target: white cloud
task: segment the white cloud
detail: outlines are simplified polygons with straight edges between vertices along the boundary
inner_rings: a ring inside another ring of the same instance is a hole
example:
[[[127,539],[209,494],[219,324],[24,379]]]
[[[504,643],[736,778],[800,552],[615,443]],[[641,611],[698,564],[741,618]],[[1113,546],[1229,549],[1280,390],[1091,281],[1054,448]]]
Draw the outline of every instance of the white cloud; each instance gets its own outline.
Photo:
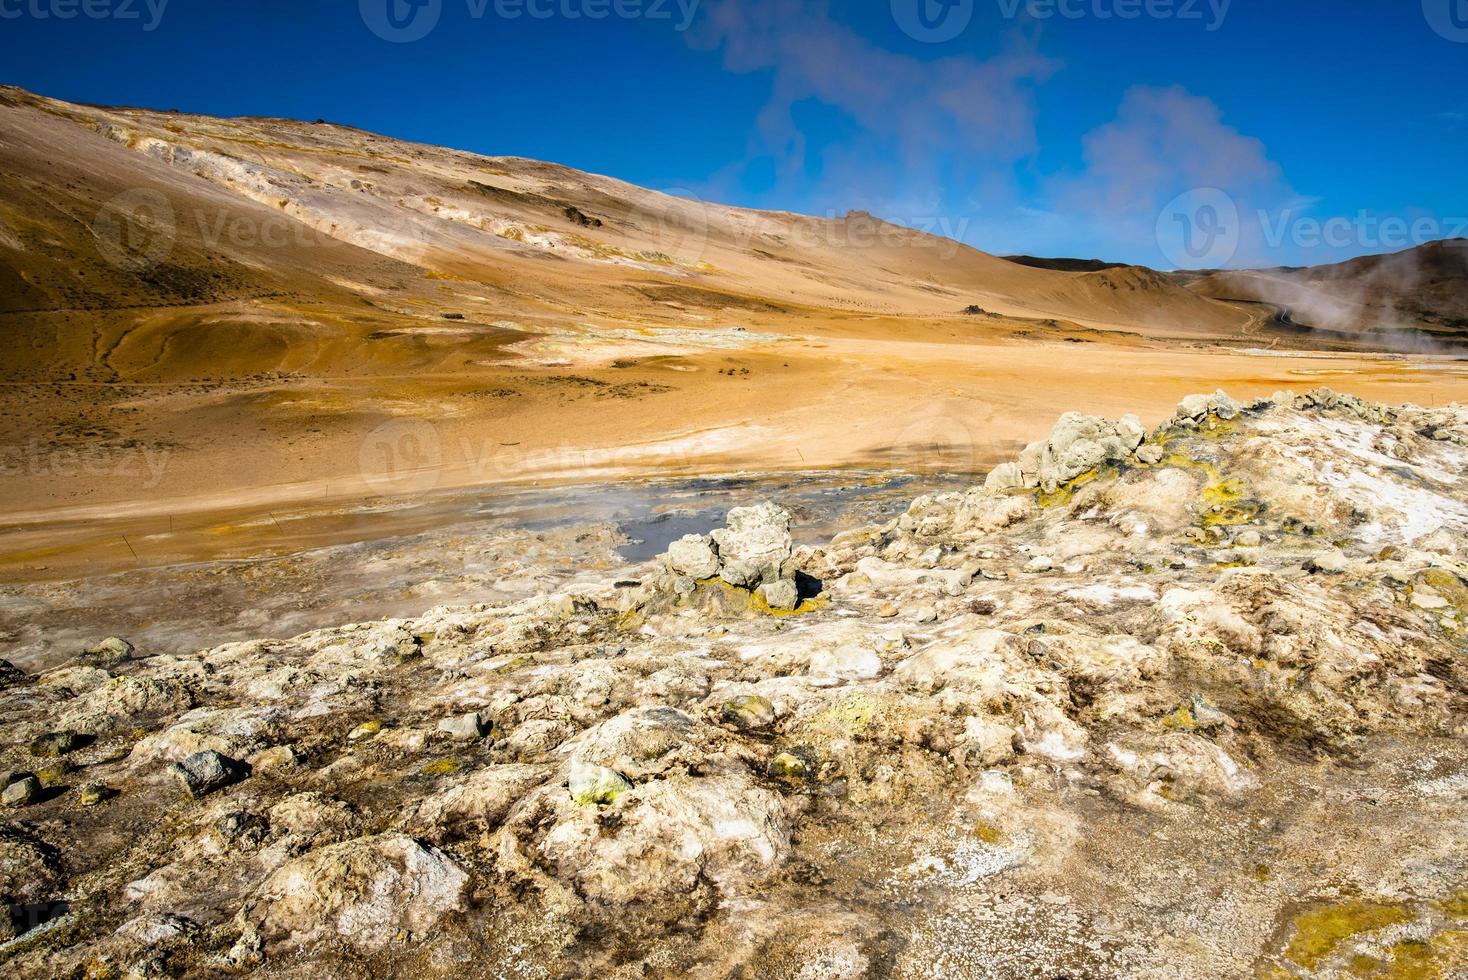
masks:
[[[726,69],[737,73],[770,72],[771,97],[758,116],[748,159],[773,158],[777,164],[777,197],[806,199],[813,207],[862,208],[900,218],[916,217],[911,208],[939,209],[954,170],[1001,168],[1034,152],[1037,146],[1032,88],[1050,77],[1059,65],[1018,34],[993,58],[951,57],[931,62],[880,48],[831,18],[825,4],[809,0],[712,0],[691,43],[721,49]],[[812,137],[798,122],[799,110],[807,102],[839,113],[855,125],[856,134],[820,147],[819,160],[813,160]],[[724,177],[736,179],[743,167],[735,166]]]

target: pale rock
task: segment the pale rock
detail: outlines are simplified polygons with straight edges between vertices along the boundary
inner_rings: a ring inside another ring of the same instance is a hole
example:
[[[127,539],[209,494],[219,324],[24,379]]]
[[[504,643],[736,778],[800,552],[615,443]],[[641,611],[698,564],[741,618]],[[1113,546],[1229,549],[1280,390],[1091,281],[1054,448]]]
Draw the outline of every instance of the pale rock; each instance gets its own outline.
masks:
[[[742,730],[751,731],[765,728],[773,724],[777,718],[774,706],[767,698],[757,695],[744,695],[727,701],[720,712],[722,720]]]
[[[881,658],[870,649],[847,647],[839,649],[818,651],[810,657],[809,674],[815,679],[825,681],[851,681],[869,679],[879,676],[883,669]]]
[[[382,949],[403,931],[428,934],[445,914],[462,909],[469,882],[468,875],[443,853],[403,835],[389,834],[356,839],[314,850],[278,869],[262,884],[239,915],[242,923],[254,928],[267,943],[310,949],[323,942],[336,941],[367,953]]]
[[[1340,574],[1346,571],[1349,565],[1348,560],[1342,552],[1337,549],[1333,549],[1313,556],[1304,563],[1304,568],[1312,573],[1333,574]]]
[[[761,585],[758,590],[761,599],[772,609],[780,611],[794,611],[800,603],[798,589],[794,580],[782,579]]]
[[[667,564],[676,574],[698,580],[711,579],[719,573],[719,557],[710,545],[706,537],[698,535],[688,535],[671,544],[667,552]]]
[[[610,768],[586,764],[579,761],[573,761],[569,774],[568,789],[571,797],[579,806],[611,805],[622,795],[633,788],[631,782]]]
[[[777,794],[755,785],[749,777],[731,773],[701,778],[678,776],[639,787],[637,806],[624,809],[615,828],[600,827],[591,809],[570,813],[540,841],[540,852],[562,876],[590,899],[616,907],[651,896],[686,894],[703,877],[725,891],[755,884],[784,863],[790,852],[788,819]]]
[[[1191,395],[1184,398],[1178,406],[1175,417],[1199,421],[1211,414],[1223,420],[1228,420],[1237,417],[1241,407],[1220,389],[1212,395]]]
[[[41,783],[32,775],[23,775],[4,787],[0,792],[0,805],[7,807],[17,807],[24,806],[34,801],[39,797],[41,790]]]
[[[454,741],[467,742],[476,741],[484,737],[485,729],[478,713],[470,713],[441,720],[437,723],[437,730]]]
[[[1011,726],[976,716],[966,718],[963,740],[966,757],[975,762],[991,767],[1005,762],[1014,757],[1014,740],[1017,732]]]
[[[1262,542],[1262,536],[1259,531],[1251,529],[1241,531],[1235,535],[1233,542],[1237,547],[1244,548],[1256,548],[1261,546]]]
[[[789,512],[770,502],[765,502],[756,506],[732,509],[727,516],[726,527],[712,532],[712,537],[717,546],[720,559],[727,563],[734,562],[744,563],[754,568],[760,581],[772,581],[781,577],[783,563],[792,556],[793,546],[789,528],[791,519]]]

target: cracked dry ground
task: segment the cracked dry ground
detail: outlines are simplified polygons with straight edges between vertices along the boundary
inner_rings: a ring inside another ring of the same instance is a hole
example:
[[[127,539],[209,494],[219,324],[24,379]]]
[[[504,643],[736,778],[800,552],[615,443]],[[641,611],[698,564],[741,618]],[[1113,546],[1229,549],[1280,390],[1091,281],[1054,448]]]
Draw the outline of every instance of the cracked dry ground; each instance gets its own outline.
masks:
[[[965,977],[1456,977],[1468,962],[1468,764],[1464,751],[1468,409],[1377,406],[1323,390],[1237,405],[1221,394],[1188,399],[1160,429],[1071,415],[980,489],[920,498],[894,523],[842,534],[824,548],[789,548],[788,515],[775,506],[736,512],[720,535],[684,539],[638,580],[583,586],[504,607],[440,607],[417,619],[362,624],[170,657],[111,640],[40,676],[5,672],[0,890],[12,912],[0,965],[6,976]],[[772,608],[769,588],[795,581],[797,609]]]

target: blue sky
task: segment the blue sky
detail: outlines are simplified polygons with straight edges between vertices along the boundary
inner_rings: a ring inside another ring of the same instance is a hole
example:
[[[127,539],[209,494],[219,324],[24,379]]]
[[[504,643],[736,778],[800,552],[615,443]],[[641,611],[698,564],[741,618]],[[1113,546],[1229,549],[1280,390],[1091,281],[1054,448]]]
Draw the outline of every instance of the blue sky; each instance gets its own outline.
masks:
[[[0,79],[60,98],[211,113],[323,118],[387,134],[486,153],[535,157],[732,204],[824,214],[855,208],[952,235],[988,251],[1095,256],[1159,266],[1301,264],[1401,248],[1435,237],[1467,234],[1468,0],[1298,2],[1271,0],[410,0],[252,0],[0,0]],[[387,4],[420,40],[393,42]]]

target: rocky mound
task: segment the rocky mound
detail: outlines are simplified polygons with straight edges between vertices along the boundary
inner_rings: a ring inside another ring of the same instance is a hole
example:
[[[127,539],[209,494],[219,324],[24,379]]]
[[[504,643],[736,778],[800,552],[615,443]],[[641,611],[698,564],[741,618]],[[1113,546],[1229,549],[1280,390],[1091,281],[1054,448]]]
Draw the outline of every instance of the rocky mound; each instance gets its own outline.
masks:
[[[189,657],[150,657],[114,639],[41,676],[0,672],[5,728],[0,888],[11,911],[0,963],[14,977],[329,972],[334,975],[657,976],[1453,975],[1468,950],[1468,765],[1465,754],[1468,408],[1385,407],[1320,390],[1239,405],[1223,394],[1191,398],[1159,429],[1074,415],[970,492],[922,497],[893,523],[843,534],[823,548],[791,548],[788,514],[772,503],[731,511],[727,528],[681,540],[640,581],[574,589],[506,607],[439,608],[416,620],[358,624],[282,640],[230,644]]]

